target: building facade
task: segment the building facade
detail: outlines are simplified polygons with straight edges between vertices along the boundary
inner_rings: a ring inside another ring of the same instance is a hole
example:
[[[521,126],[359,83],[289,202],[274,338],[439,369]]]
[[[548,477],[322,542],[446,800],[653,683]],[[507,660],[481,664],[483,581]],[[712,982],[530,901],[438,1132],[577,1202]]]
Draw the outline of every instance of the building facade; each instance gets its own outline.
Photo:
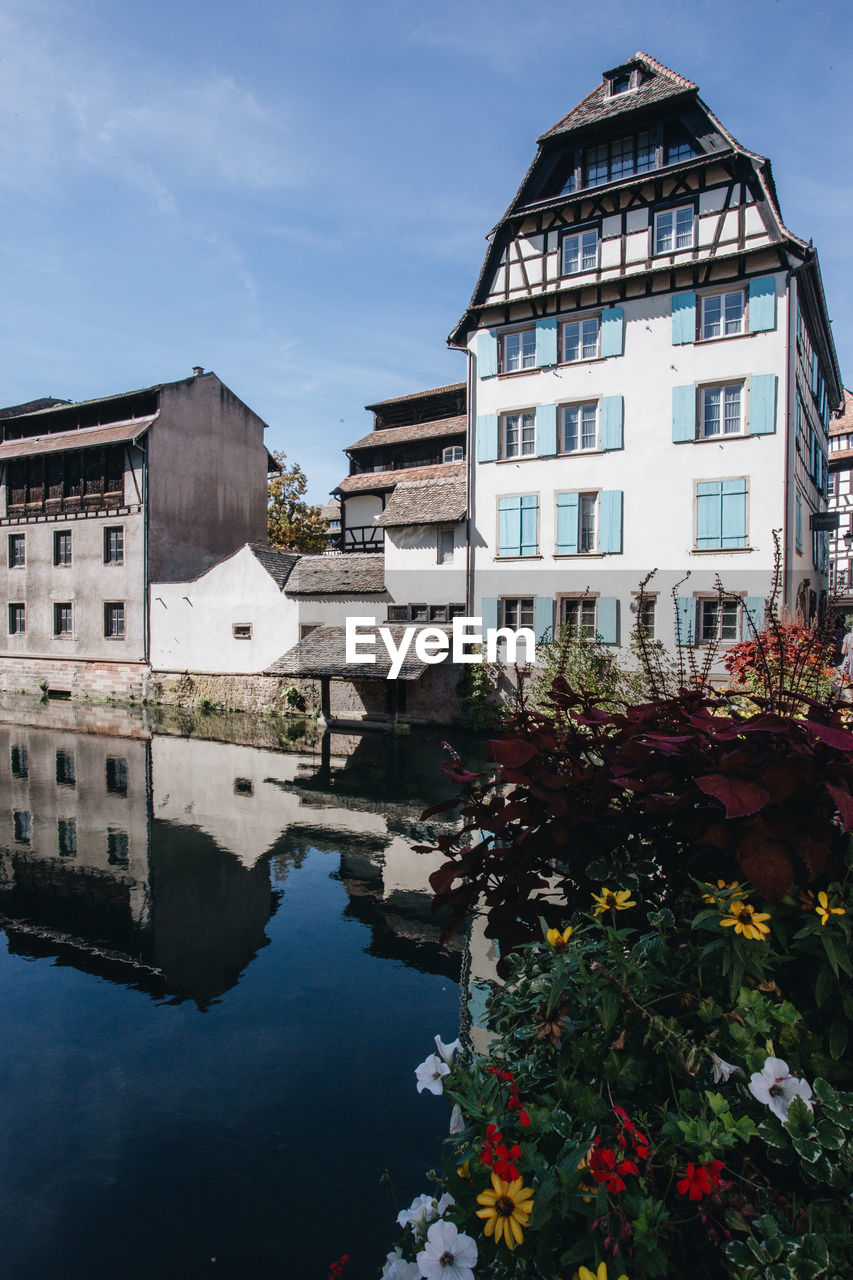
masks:
[[[638,584],[654,568],[642,619],[646,630],[669,647],[739,639],[760,624],[775,565],[774,529],[780,533],[782,603],[813,615],[827,586],[827,535],[811,532],[811,516],[827,506],[829,416],[842,406],[842,389],[816,252],[784,226],[769,162],[738,143],[698,96],[697,86],[641,52],[603,77],[602,83],[539,140],[537,153],[515,197],[493,232],[471,302],[449,341],[468,353],[471,562],[468,607],[489,625],[533,626],[541,637],[566,622],[610,645],[627,644],[636,617]],[[718,574],[730,596],[721,603],[714,586]]]
[[[830,424],[829,485],[829,509],[838,516],[838,528],[829,534],[830,583],[834,599],[838,607],[848,610],[853,608],[853,396],[845,389],[844,411]]]

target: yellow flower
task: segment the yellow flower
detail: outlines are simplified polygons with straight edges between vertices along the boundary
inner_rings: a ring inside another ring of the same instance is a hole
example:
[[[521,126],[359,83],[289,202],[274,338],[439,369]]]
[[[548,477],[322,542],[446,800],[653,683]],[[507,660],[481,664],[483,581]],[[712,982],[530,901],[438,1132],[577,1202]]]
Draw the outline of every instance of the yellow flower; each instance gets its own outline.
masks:
[[[770,914],[757,912],[750,903],[736,900],[730,903],[728,915],[721,917],[720,924],[724,927],[734,927],[735,931],[749,940],[763,941],[770,932],[769,927],[765,922],[770,918]]]
[[[818,906],[815,907],[815,911],[820,915],[822,927],[828,923],[830,916],[835,914],[842,915],[846,914],[845,908],[832,906],[830,905],[828,896],[825,891],[818,892]]]
[[[739,884],[735,881],[728,883],[719,878],[715,886],[707,882],[705,887],[710,891],[702,896],[702,902],[713,905],[721,894],[725,894],[727,898],[736,900],[745,898],[747,892],[740,888]]]
[[[556,950],[561,950],[565,949],[573,932],[572,926],[567,926],[562,933],[556,928],[547,929],[546,939],[547,943]]]
[[[485,1207],[477,1211],[477,1216],[485,1219],[484,1233],[488,1237],[494,1236],[495,1242],[499,1243],[502,1238],[510,1251],[514,1249],[516,1243],[523,1243],[523,1228],[527,1226],[533,1204],[533,1190],[524,1186],[522,1177],[508,1183],[499,1179],[496,1173],[491,1174],[492,1189],[483,1191],[477,1198],[477,1202]]]
[[[636,906],[636,902],[630,898],[630,890],[620,890],[614,891],[603,886],[600,895],[592,895],[593,901],[597,904],[594,909],[594,914],[599,915],[608,910],[621,911]]]
[[[466,1180],[470,1180],[470,1158],[456,1169],[457,1176],[461,1179]]]
[[[593,1272],[585,1266],[580,1266],[578,1272],[575,1273],[573,1280],[608,1280],[607,1265],[603,1260],[599,1265],[597,1271]],[[627,1276],[624,1274],[617,1279],[620,1280],[628,1280]]]

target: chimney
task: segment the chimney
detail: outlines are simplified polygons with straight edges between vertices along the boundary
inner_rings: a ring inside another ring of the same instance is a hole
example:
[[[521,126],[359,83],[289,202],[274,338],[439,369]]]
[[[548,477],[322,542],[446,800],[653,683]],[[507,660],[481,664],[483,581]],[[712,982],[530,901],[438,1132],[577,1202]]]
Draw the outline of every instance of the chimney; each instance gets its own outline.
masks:
[[[193,366],[193,376],[198,377],[204,374],[204,368],[200,366]]]

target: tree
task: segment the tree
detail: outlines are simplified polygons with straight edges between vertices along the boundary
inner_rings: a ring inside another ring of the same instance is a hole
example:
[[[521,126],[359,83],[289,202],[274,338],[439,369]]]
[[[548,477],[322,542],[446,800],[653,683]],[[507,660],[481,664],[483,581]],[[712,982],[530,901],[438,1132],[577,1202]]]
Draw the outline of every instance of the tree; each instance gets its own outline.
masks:
[[[312,553],[322,552],[326,548],[329,530],[328,524],[319,507],[308,504],[303,497],[307,487],[307,478],[299,464],[286,465],[286,453],[273,450],[273,455],[281,467],[281,471],[268,481],[268,545],[281,549]]]

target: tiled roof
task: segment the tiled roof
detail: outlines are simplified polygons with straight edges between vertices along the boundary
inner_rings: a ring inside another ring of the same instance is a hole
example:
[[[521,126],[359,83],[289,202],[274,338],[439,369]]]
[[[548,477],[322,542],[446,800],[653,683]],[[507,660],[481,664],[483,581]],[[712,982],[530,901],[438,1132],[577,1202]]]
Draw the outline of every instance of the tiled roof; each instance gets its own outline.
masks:
[[[465,476],[467,464],[463,463],[447,463],[383,472],[367,472],[349,476],[340,482],[335,491],[345,495],[360,492],[383,492],[394,488],[398,483],[406,481],[434,479],[457,479]]]
[[[0,443],[0,461],[39,454],[47,454],[90,447],[129,442],[143,436],[158,415],[154,414],[104,426],[72,430],[36,436],[25,437]]]
[[[609,97],[606,79],[550,129],[540,136],[540,141],[613,118],[682,94],[696,93],[698,86],[643,52],[639,52],[624,65],[640,64],[649,77],[636,89]]]
[[[306,555],[301,557],[287,584],[286,595],[349,595],[363,593],[380,593],[385,590],[384,571],[384,555],[375,553],[351,553],[334,555]]]
[[[417,399],[425,398],[446,393],[464,392],[466,388],[466,382],[460,382],[453,384],[419,391],[373,403],[365,406],[366,410],[373,410],[380,409],[386,406]]]
[[[447,481],[435,480],[407,482],[397,485],[385,509],[375,523],[379,526],[390,528],[421,524],[456,522],[464,518],[467,508],[466,481],[461,479]]]
[[[320,505],[319,510],[321,515],[328,520],[339,520],[341,513],[340,502],[336,499],[324,504]]]
[[[830,420],[829,429],[829,435],[832,436],[849,433],[853,432],[853,393],[844,388],[844,410],[842,416],[838,418]]]
[[[272,665],[265,674],[296,677],[313,677],[328,676],[349,679],[387,679],[391,663],[386,646],[377,634],[374,649],[376,664],[346,664],[345,626],[321,626],[314,629]],[[410,646],[397,678],[411,681],[422,677],[427,665],[414,656],[414,648]],[[401,636],[408,626],[381,624],[387,626],[396,644],[400,642]],[[370,652],[365,646],[361,653]]]
[[[299,553],[287,551],[258,544],[249,544],[249,549],[257,560],[275,582],[279,589],[283,589],[300,557]]]
[[[351,450],[389,444],[396,444],[451,435],[465,434],[467,422],[465,414],[427,422],[390,427],[372,431],[347,448]]]

